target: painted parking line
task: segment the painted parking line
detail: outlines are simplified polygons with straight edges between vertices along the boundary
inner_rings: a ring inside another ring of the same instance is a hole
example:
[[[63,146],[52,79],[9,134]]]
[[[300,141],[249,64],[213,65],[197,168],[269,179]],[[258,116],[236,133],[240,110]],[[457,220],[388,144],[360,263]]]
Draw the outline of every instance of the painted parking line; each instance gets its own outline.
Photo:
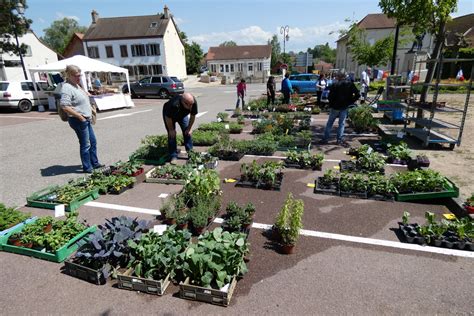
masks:
[[[95,202],[92,201],[85,204],[87,206],[102,208],[124,211],[139,213],[149,214],[154,215],[159,215],[162,213],[158,210],[143,208],[133,207],[107,203]]]
[[[35,117],[20,116],[16,115],[13,115],[9,116],[0,116],[0,118],[16,118],[27,119],[44,120],[55,120],[58,118],[51,118]]]
[[[102,118],[98,118],[97,120],[103,120],[117,118],[131,116],[136,114],[148,112],[154,110],[152,109],[147,109],[149,110],[135,111],[137,112],[128,113],[118,114]]]

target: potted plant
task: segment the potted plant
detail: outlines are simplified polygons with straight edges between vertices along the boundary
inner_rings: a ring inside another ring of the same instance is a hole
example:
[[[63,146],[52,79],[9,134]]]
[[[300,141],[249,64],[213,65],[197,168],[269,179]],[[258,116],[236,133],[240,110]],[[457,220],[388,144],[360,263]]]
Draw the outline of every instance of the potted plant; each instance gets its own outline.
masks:
[[[120,161],[116,162],[113,166],[115,170],[111,173],[114,174],[119,174],[136,177],[137,176],[144,172],[143,163],[143,161],[138,159],[130,159],[129,161],[125,162]]]
[[[302,218],[304,211],[304,204],[303,200],[294,199],[291,193],[289,193],[287,198],[275,221],[275,226],[280,235],[281,251],[285,254],[290,254],[294,252],[294,248],[297,241],[300,233],[300,229],[303,227],[302,222]]]
[[[467,199],[464,205],[466,210],[469,214],[474,214],[474,193],[472,193],[470,198]]]
[[[339,177],[330,169],[328,169],[323,175],[322,177],[318,177],[315,181],[315,187],[314,192],[316,193],[334,195],[338,195],[340,194],[339,183]]]
[[[395,145],[391,144],[387,144],[388,149],[387,150],[388,158],[389,162],[393,163],[394,164],[399,164],[406,165],[410,162],[412,153],[408,146],[405,142],[399,142],[401,143]]]
[[[7,207],[2,203],[0,203],[0,232],[1,232],[18,224],[24,221],[30,217],[30,214],[25,214],[13,208]]]

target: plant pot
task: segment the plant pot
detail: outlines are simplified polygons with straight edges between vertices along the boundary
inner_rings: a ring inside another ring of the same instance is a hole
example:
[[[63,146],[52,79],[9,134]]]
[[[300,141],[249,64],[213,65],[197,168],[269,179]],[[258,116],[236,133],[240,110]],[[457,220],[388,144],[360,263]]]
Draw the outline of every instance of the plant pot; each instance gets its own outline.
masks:
[[[166,224],[168,225],[172,225],[176,224],[176,218],[166,218]]]
[[[8,241],[8,243],[14,246],[18,247],[22,247],[23,245],[20,240],[20,238],[14,238],[10,237]]]
[[[52,229],[52,223],[47,224],[46,226],[44,226],[43,230],[45,233],[49,233]]]
[[[466,211],[470,214],[474,214],[474,206],[470,206],[466,205],[465,208]]]
[[[462,240],[458,240],[460,241],[454,243],[457,249],[458,248],[459,250],[463,250],[465,249],[466,241]]]
[[[470,251],[474,251],[474,242],[467,241],[465,245],[465,248],[463,249]]]
[[[203,227],[194,227],[194,231],[196,235],[200,235],[204,232],[206,227],[205,226]]]
[[[293,254],[294,252],[295,245],[284,245],[282,244],[280,248],[282,253],[285,254]]]
[[[444,242],[440,239],[435,239],[432,241],[432,245],[436,247],[440,247],[442,246],[442,242]]]
[[[132,173],[131,177],[132,176],[135,177],[143,173],[144,172],[144,168],[139,168],[136,172]]]
[[[442,243],[443,247],[450,249],[452,249],[454,245],[453,242],[446,240],[445,241],[444,239]]]
[[[188,222],[184,222],[186,223],[178,224],[177,225],[177,229],[179,230],[183,230],[188,229]]]

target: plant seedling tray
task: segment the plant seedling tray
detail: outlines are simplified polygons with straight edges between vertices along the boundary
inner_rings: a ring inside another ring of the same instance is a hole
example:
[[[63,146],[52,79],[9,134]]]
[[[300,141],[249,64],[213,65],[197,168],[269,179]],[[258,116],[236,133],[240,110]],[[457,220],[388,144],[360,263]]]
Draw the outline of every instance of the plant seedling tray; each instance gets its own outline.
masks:
[[[144,278],[133,276],[133,269],[129,267],[123,274],[119,273],[117,274],[118,282],[118,287],[121,289],[125,289],[129,290],[142,292],[150,294],[162,296],[165,292],[167,288],[170,283],[170,277],[169,273],[163,280],[156,280]]]
[[[28,223],[36,221],[37,217],[31,217],[33,218],[29,218],[22,222],[18,223],[13,226],[2,231],[0,231],[0,237],[5,235],[12,231],[17,229],[18,228],[23,226]],[[1,245],[0,248],[1,250]]]
[[[109,193],[114,195],[118,195],[134,187],[134,183],[133,183],[129,185],[121,188],[120,190],[116,190],[112,188],[112,189],[109,190]]]
[[[52,201],[48,201],[38,200],[42,197],[52,194],[59,186],[52,186],[34,193],[31,196],[27,197],[27,205],[33,207],[49,209],[55,209],[56,206],[63,203]],[[74,211],[84,204],[90,201],[97,199],[99,196],[99,188],[95,188],[85,192],[70,202],[66,204],[65,209],[67,211]]]
[[[253,188],[258,189],[269,190],[280,191],[283,178],[283,174],[279,174],[281,175],[277,175],[277,179],[273,185],[272,186],[268,186],[264,185],[259,181],[260,182],[245,181],[239,180],[236,184],[237,187]]]
[[[284,162],[286,168],[304,169],[305,170],[316,170],[321,171],[322,167],[321,169],[322,166],[313,167],[309,166],[301,166],[300,164],[289,162],[286,159]]]
[[[30,256],[41,259],[59,263],[62,262],[78,249],[78,241],[96,230],[96,226],[92,226],[86,229],[74,237],[67,243],[55,252],[53,253],[37,250],[31,248],[19,247],[8,244],[8,240],[11,234],[22,231],[24,226],[22,226],[1,237],[0,240],[0,246],[3,251],[15,253]]]
[[[335,189],[330,189],[321,187],[320,182],[322,178],[323,177],[319,177],[315,180],[315,184],[314,193],[317,194],[322,194],[327,195],[340,196],[340,193],[339,188]]]
[[[143,164],[150,165],[163,165],[167,162],[169,158],[168,155],[164,155],[163,157],[151,159],[139,157],[134,157],[144,162],[143,163]],[[133,159],[133,157],[130,157],[130,159]]]
[[[342,171],[352,172],[355,171],[359,171],[355,162],[354,161],[342,160],[341,160],[339,164],[341,172]]]
[[[152,177],[152,172],[153,174],[154,169],[152,169],[146,173],[146,177],[145,182],[150,183],[170,184],[184,185],[186,181],[187,180],[179,179],[174,179],[156,178]]]
[[[459,189],[452,181],[445,177],[444,189],[443,191],[433,192],[427,192],[405,193],[397,193],[395,199],[397,201],[404,201],[421,200],[441,198],[452,197],[459,197]]]
[[[180,297],[185,299],[205,302],[221,306],[227,307],[230,303],[237,281],[235,275],[230,284],[227,292],[221,291],[217,289],[206,288],[190,284],[190,277],[186,278],[184,282],[180,284]]]
[[[340,196],[343,197],[356,198],[363,199],[367,199],[367,192],[348,192],[340,191]]]
[[[79,264],[74,262],[75,261],[70,259],[65,261],[65,272],[71,276],[78,278],[97,285],[102,285],[106,284],[107,280],[104,274],[104,269],[107,269],[107,272],[111,270],[105,267],[101,269],[93,269]]]
[[[238,161],[246,154],[239,152],[219,152],[218,154],[218,158],[221,160],[228,161]]]

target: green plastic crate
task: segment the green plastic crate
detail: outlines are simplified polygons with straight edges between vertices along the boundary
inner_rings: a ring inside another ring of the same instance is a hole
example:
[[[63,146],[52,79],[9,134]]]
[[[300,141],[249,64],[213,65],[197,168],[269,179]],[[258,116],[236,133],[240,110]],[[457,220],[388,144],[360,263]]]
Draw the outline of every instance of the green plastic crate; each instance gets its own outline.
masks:
[[[11,235],[22,230],[25,226],[21,226],[5,235],[0,238],[0,250],[8,252],[20,254],[30,256],[41,259],[59,263],[64,261],[66,259],[78,249],[77,241],[78,241],[87,235],[94,232],[96,230],[96,226],[92,226],[88,228],[73,238],[66,244],[54,253],[50,253],[37,250],[31,248],[19,247],[13,246],[8,244],[8,240]]]
[[[52,186],[34,193],[31,196],[27,197],[27,205],[33,207],[43,208],[50,209],[55,209],[55,207],[61,203],[57,202],[53,202],[43,201],[37,200],[41,197],[50,194],[56,190],[60,186]],[[90,201],[97,199],[99,196],[99,188],[95,188],[91,190],[86,192],[81,195],[66,205],[65,208],[66,211],[74,211],[84,204]]]
[[[397,201],[404,201],[423,200],[452,197],[459,197],[459,188],[450,180],[446,178],[444,186],[445,190],[437,192],[429,192],[409,193],[405,193],[401,194],[397,193],[395,199]]]

